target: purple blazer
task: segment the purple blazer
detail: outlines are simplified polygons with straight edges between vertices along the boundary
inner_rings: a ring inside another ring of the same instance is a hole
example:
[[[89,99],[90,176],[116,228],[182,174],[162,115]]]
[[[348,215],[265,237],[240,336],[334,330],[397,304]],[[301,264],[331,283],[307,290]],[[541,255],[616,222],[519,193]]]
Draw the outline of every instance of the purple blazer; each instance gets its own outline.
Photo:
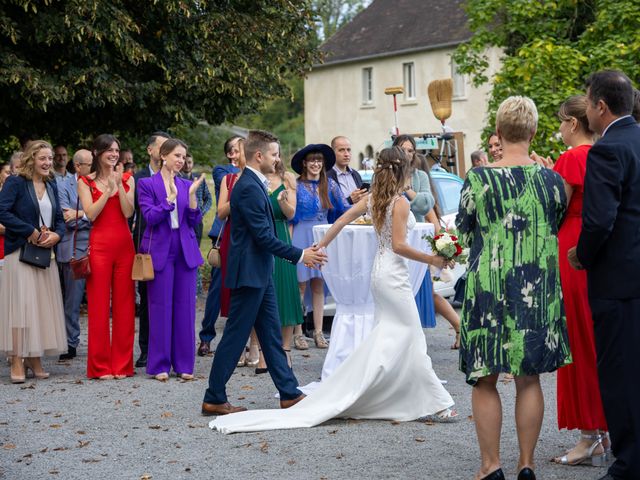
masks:
[[[160,271],[164,269],[170,248],[171,224],[170,213],[174,208],[178,207],[179,231],[182,249],[186,264],[191,268],[196,268],[203,263],[194,229],[201,222],[202,214],[198,208],[193,209],[189,208],[189,188],[192,182],[180,177],[176,177],[175,181],[178,193],[176,204],[172,205],[168,203],[166,199],[167,195],[161,173],[159,172],[150,177],[141,179],[138,183],[138,201],[141,212],[146,222],[146,227],[140,245],[140,252],[151,254],[154,270]]]

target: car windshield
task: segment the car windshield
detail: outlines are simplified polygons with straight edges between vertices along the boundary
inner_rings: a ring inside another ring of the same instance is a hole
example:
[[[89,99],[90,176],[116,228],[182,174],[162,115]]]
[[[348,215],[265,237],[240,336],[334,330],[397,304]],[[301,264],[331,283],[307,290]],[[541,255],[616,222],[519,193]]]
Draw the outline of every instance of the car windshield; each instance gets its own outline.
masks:
[[[445,178],[433,179],[437,185],[439,197],[439,203],[442,210],[442,214],[446,215],[457,212],[459,204],[462,185],[457,181]]]

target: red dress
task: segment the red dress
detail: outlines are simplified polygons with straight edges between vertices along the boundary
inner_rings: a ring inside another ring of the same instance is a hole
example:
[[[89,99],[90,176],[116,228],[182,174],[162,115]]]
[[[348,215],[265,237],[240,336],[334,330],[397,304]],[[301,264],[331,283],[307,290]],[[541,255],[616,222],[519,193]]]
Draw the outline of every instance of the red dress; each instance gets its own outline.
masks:
[[[567,251],[576,245],[581,231],[584,182],[589,145],[581,145],[566,152],[560,156],[554,168],[573,189],[565,219],[559,231],[559,267],[567,321],[567,326],[573,363],[559,369],[557,375],[557,404],[559,428],[587,430],[608,430],[602,405],[598,380],[593,324],[587,293],[587,278],[585,270],[575,270],[568,264]]]
[[[221,304],[220,315],[224,317],[228,317],[230,306],[230,289],[225,287],[225,282],[227,267],[227,258],[230,247],[231,218],[229,214],[225,223],[223,234],[220,245],[221,269],[222,286],[221,287]],[[229,174],[224,177],[228,191],[228,199],[230,199],[232,190],[235,183],[238,178],[238,174]]]
[[[126,218],[122,212],[117,194],[109,198],[103,209],[92,224],[89,241],[91,274],[87,280],[88,322],[88,342],[87,375],[90,379],[108,375],[133,375],[133,356],[135,304],[134,283],[131,278],[133,259],[135,254],[133,242]],[[103,194],[99,189],[95,181],[86,177],[80,177],[90,188],[93,201],[97,201]],[[126,182],[132,176],[125,172],[122,178],[125,190],[130,190]],[[113,320],[110,325],[110,312]]]

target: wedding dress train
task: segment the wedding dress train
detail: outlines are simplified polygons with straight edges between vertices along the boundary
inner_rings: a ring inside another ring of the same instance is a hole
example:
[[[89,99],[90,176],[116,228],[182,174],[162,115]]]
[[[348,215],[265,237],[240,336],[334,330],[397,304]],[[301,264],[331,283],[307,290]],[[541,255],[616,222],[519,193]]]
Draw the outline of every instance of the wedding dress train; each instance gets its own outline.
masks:
[[[223,433],[246,432],[307,427],[318,425],[333,418],[380,419],[407,421],[434,414],[453,406],[454,402],[437,377],[432,367],[409,279],[408,261],[393,252],[391,244],[391,204],[382,230],[372,272],[371,287],[375,305],[375,326],[371,333],[331,376],[321,382],[318,388],[297,404],[287,410],[253,410],[217,417],[208,426]],[[416,220],[410,212],[407,228],[413,228]]]

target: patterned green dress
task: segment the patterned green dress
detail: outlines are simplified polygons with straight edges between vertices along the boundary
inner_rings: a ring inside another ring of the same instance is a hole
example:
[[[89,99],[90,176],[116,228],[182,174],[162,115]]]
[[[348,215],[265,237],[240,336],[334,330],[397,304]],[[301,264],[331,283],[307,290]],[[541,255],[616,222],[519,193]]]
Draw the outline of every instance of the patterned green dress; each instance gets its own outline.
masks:
[[[275,257],[274,279],[278,308],[282,327],[299,325],[303,323],[303,318],[297,276],[296,265],[290,263],[278,257]],[[288,221],[280,208],[277,199],[279,193],[285,188],[283,184],[269,195],[275,217],[276,235],[280,240],[291,245],[291,239],[288,226]]]
[[[473,168],[469,173],[462,189],[459,211],[456,221],[462,242],[470,248],[469,267],[461,318],[460,370],[465,373],[467,383],[473,385],[482,377],[503,372],[519,375],[531,375],[552,371],[571,362],[558,265],[558,229],[566,207],[566,196],[561,177],[551,170],[536,165],[498,168],[488,167]]]

